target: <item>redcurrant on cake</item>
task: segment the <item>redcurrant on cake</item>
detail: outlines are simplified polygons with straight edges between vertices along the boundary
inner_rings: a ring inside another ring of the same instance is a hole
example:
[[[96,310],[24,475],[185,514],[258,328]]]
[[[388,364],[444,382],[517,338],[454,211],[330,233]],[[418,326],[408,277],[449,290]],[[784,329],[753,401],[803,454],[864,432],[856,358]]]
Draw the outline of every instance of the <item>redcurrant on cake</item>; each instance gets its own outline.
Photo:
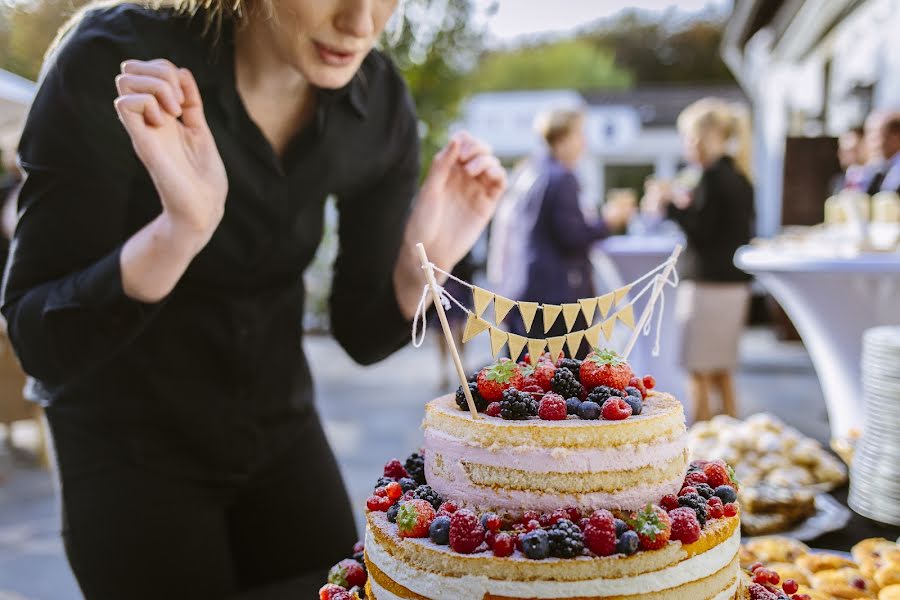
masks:
[[[463,389],[428,403],[423,424],[424,447],[405,461],[390,460],[367,503],[367,527],[364,554],[368,575],[365,596],[379,600],[472,600],[557,599],[732,600],[741,596],[739,511],[736,503],[737,483],[725,462],[688,461],[686,432],[681,404],[670,395],[655,389],[653,377],[636,378],[628,364],[610,350],[596,350],[583,360],[543,357],[533,366],[504,359],[481,370],[468,383],[479,417],[472,417]]]

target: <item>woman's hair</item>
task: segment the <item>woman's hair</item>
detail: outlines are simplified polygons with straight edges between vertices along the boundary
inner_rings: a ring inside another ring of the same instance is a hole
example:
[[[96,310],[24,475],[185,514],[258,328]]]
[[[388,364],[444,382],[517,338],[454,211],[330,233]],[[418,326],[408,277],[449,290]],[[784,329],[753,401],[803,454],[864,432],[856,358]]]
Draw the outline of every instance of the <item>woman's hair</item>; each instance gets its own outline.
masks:
[[[241,21],[251,14],[262,14],[271,17],[273,10],[273,2],[278,0],[93,0],[76,11],[58,31],[54,39],[48,48],[45,58],[51,54],[66,34],[77,25],[88,11],[99,8],[110,7],[126,3],[134,3],[148,7],[158,9],[168,8],[191,15],[203,11],[206,21],[206,31],[215,34],[220,32],[223,21],[230,20]]]
[[[575,109],[555,109],[539,115],[535,122],[535,128],[551,149],[555,144],[569,135],[584,120],[584,114],[581,110]]]
[[[690,105],[681,112],[677,120],[678,130],[683,134],[690,133],[702,140],[713,134],[720,136],[731,145],[729,153],[734,159],[737,166],[745,176],[752,179],[752,136],[750,118],[747,109],[742,105],[717,98],[703,98]]]

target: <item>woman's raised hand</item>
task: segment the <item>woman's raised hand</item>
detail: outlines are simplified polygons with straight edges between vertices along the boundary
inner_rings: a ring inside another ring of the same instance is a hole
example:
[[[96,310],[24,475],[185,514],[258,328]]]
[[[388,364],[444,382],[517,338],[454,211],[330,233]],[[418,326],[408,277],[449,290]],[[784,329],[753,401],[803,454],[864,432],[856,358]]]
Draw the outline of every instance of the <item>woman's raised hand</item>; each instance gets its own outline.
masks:
[[[177,67],[166,59],[148,61],[130,60],[123,62],[116,84],[119,95],[115,102],[115,108],[131,139],[137,155],[149,172],[161,199],[163,216],[167,217],[174,232],[186,242],[190,240],[198,244],[198,251],[209,240],[222,218],[228,186],[226,171],[205,118],[199,90],[190,70]]]
[[[453,135],[449,142],[435,157],[421,189],[407,229],[407,240],[423,242],[432,262],[445,269],[451,268],[465,256],[475,243],[494,214],[498,200],[506,186],[506,172],[488,147],[465,132]]]

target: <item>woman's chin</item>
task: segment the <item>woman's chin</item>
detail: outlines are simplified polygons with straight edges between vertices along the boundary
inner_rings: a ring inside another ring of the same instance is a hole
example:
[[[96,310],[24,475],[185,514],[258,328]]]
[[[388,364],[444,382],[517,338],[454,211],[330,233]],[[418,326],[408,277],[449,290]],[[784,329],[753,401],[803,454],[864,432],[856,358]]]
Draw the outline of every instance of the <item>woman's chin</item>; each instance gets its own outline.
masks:
[[[353,78],[361,65],[356,64],[339,67],[323,65],[318,65],[308,71],[307,80],[316,87],[323,89],[338,89],[347,85]]]

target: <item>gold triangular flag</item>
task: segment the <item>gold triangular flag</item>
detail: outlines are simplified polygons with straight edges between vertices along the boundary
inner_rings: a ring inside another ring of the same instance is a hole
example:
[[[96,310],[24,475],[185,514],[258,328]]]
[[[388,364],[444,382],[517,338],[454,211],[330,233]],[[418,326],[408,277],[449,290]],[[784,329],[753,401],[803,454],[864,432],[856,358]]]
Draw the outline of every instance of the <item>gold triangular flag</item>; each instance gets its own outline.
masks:
[[[566,335],[566,341],[569,351],[569,355],[574,358],[578,352],[583,338],[585,334],[584,331],[577,331]]]
[[[624,323],[631,329],[634,329],[635,323],[634,321],[633,306],[632,304],[628,304],[623,308],[616,313],[616,317]]]
[[[548,338],[547,341],[548,349],[550,353],[551,359],[554,362],[559,359],[563,347],[566,341],[566,335]]]
[[[569,304],[563,304],[562,309],[563,315],[567,330],[567,332],[571,330],[581,310],[581,305],[578,303],[573,303]]]
[[[503,346],[507,343],[508,337],[508,333],[498,328],[492,327],[490,329],[490,337],[492,356],[497,357]]]
[[[513,361],[517,361],[528,341],[526,337],[511,333],[508,333],[508,340],[510,355]]]
[[[584,331],[584,336],[587,341],[592,348],[595,348],[599,346],[599,338],[601,326],[600,324],[597,324]]]
[[[614,298],[614,293],[611,292],[600,297],[597,300],[600,311],[603,318],[606,318],[613,304]]]
[[[534,302],[524,302],[520,301],[517,303],[524,324],[526,333],[531,330],[532,326],[538,307],[538,303]]]
[[[614,291],[614,305],[618,305],[628,294],[632,288],[631,284],[627,285]]]
[[[616,320],[616,316],[614,315],[605,321],[600,325],[601,329],[606,340],[608,341],[612,338],[614,327]]]
[[[547,342],[545,339],[533,339],[529,338],[527,344],[528,345],[529,359],[532,366],[536,366],[539,360],[542,355]]]
[[[499,295],[495,295],[494,300],[495,323],[499,325],[515,305],[515,302]]]
[[[562,307],[558,305],[546,304],[542,305],[543,313],[544,332],[547,333],[554,324],[562,310]]]
[[[462,340],[464,344],[486,330],[490,327],[490,324],[485,320],[477,316],[472,313],[468,313],[468,316]]]
[[[494,297],[494,294],[478,287],[473,287],[473,295],[475,314],[480,318]]]
[[[580,305],[588,326],[592,325],[593,318],[598,302],[596,298],[592,298],[590,299],[582,299],[578,301]]]

